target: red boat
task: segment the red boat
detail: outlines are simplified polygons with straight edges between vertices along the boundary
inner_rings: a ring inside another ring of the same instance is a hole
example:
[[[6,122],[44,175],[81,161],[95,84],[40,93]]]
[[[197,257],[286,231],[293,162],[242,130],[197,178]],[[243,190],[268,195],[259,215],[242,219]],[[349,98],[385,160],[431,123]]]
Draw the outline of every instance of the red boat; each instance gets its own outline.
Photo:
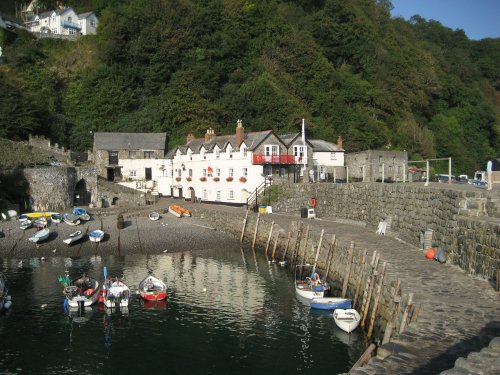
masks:
[[[161,301],[167,299],[167,287],[165,283],[151,275],[148,275],[145,279],[140,282],[139,287],[139,291],[141,298],[147,301]]]

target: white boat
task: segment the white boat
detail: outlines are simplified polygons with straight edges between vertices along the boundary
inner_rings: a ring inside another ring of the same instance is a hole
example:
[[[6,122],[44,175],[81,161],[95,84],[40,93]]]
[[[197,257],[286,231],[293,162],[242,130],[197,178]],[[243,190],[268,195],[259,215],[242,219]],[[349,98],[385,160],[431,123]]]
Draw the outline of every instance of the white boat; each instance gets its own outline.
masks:
[[[354,309],[336,309],[333,314],[334,320],[337,326],[344,331],[348,333],[352,332],[353,330],[357,328],[360,322],[360,314]]]
[[[149,275],[139,283],[139,291],[141,298],[147,301],[161,301],[167,299],[167,288],[166,284],[162,281],[151,275]]]
[[[59,280],[64,286],[64,290],[63,292],[66,298],[65,305],[70,308],[76,308],[87,307],[97,302],[99,295],[99,281],[89,277],[84,274],[80,278],[70,281],[67,272],[64,278],[60,277]]]
[[[24,220],[20,222],[20,229],[25,230],[31,227],[32,225],[32,221],[28,219],[24,219]]]
[[[104,304],[107,308],[122,307],[128,307],[129,300],[130,296],[130,290],[127,285],[117,278],[113,281],[108,278],[103,286],[103,291],[102,295]]]
[[[36,232],[32,237],[28,238],[28,240],[34,243],[38,243],[43,241],[47,239],[48,238],[50,234],[50,231],[47,227]]]
[[[184,216],[190,217],[191,215],[190,211],[187,209],[181,206],[175,204],[171,204],[168,209],[169,212],[175,216],[179,218],[183,217]]]
[[[89,238],[91,242],[100,242],[103,238],[105,233],[101,230],[94,230],[89,233]]]
[[[48,222],[46,217],[41,217],[34,219],[32,223],[34,227],[41,229],[47,227]]]
[[[296,294],[300,301],[308,305],[309,305],[313,299],[322,298],[324,297],[325,290],[328,290],[327,285],[322,282],[320,278],[318,273],[313,271],[310,276],[309,276],[304,279],[300,279],[300,272],[302,269],[307,270],[311,268],[311,265],[300,266],[300,265],[296,267],[295,278],[295,288]]]
[[[78,231],[71,233],[67,238],[63,240],[63,242],[69,245],[80,240],[83,236],[83,235],[82,231]]]
[[[90,220],[90,216],[84,208],[75,207],[73,210],[73,214],[79,217],[80,219],[81,220],[86,221]]]
[[[149,215],[150,220],[157,221],[155,220],[159,220],[160,216],[161,215],[157,212],[151,212]]]
[[[68,213],[64,214],[63,215],[63,221],[67,224],[71,226],[75,226],[80,224],[80,219],[77,215],[71,214],[66,214]]]

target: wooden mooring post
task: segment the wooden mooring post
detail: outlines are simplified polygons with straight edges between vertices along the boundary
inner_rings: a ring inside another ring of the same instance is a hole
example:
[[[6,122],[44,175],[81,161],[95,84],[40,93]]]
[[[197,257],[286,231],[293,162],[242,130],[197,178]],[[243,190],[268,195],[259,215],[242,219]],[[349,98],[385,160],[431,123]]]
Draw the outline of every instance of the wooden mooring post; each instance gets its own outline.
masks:
[[[289,230],[284,252],[282,257],[282,261],[285,261],[291,238],[292,233]]]
[[[266,244],[265,253],[267,259],[268,250],[272,236],[274,225],[275,222],[273,220],[270,227],[270,229],[267,242]]]
[[[247,222],[248,214],[249,211],[247,209],[244,220],[243,221],[243,225],[242,232],[240,238],[240,243],[242,243],[243,242],[244,234]]]
[[[372,267],[371,274],[368,279],[368,290],[365,290],[365,295],[367,297],[363,299],[363,303],[361,315],[362,319],[361,323],[361,327],[364,327],[365,325],[366,316],[368,315],[368,311],[370,304],[372,292],[375,284],[376,276],[378,271],[377,270],[379,258],[379,254],[378,253],[375,257],[375,261]]]
[[[276,250],[279,237],[279,230],[276,234],[276,235],[273,248],[271,259],[272,260],[274,261],[275,257]]]
[[[379,284],[377,287],[374,304],[372,310],[370,318],[370,322],[367,334],[367,337],[371,337],[375,320],[377,310],[383,285],[384,281],[384,278],[386,270],[386,262],[384,262],[382,268]]]
[[[252,244],[252,248],[253,252],[255,250],[255,246],[257,235],[258,229],[260,218],[260,214],[259,212],[256,221],[255,230],[253,239]]]
[[[333,258],[334,249],[335,249],[336,236],[337,235],[333,234],[329,246],[329,251],[327,257],[327,268],[325,273],[324,280],[326,283],[328,280],[328,276],[331,265]]]
[[[413,303],[413,293],[410,293],[409,296],[408,300],[403,316],[399,332],[400,333],[404,332],[405,329],[407,324],[407,321],[410,309]]]
[[[356,288],[355,293],[353,300],[353,308],[357,308],[357,302],[359,294],[365,268],[365,266],[367,250],[365,249],[361,258],[358,277],[356,284]]]
[[[354,243],[355,242],[351,241],[350,246],[348,252],[347,268],[345,277],[344,278],[342,293],[342,298],[345,298],[347,292],[348,284],[351,270],[353,255]]]
[[[299,250],[302,237],[303,225],[303,223],[299,221],[298,225],[297,236],[295,242],[295,243],[291,256],[291,264],[294,269],[296,265],[296,262]]]

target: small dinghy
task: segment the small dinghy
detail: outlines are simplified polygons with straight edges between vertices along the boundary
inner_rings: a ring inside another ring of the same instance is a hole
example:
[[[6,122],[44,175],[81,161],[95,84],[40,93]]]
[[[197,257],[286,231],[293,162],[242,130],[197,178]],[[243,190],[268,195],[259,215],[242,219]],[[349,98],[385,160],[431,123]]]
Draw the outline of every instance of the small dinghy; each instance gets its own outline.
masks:
[[[314,298],[311,300],[310,307],[314,309],[328,310],[343,309],[350,309],[352,306],[352,301],[349,299],[337,297],[325,297],[321,298]]]
[[[167,299],[167,290],[166,292],[167,287],[165,283],[151,275],[149,275],[139,283],[139,292],[141,297],[146,301],[161,301]]]
[[[34,243],[38,243],[44,241],[48,238],[50,234],[50,231],[47,227],[36,232],[32,237],[28,238],[28,240]]]
[[[318,273],[312,270],[311,276],[301,280],[300,276],[303,270],[307,270],[314,267],[310,265],[297,265],[295,272],[295,289],[296,295],[302,303],[309,305],[313,299],[323,298],[326,290],[328,290],[328,285],[322,282]]]
[[[96,243],[100,242],[103,238],[105,233],[101,230],[94,230],[89,233],[89,238],[91,242],[96,242]]]
[[[103,290],[102,295],[104,304],[108,308],[118,307],[120,308],[124,307],[128,307],[129,300],[130,296],[130,290],[128,286],[119,279],[117,278],[113,281],[109,277],[103,285]]]
[[[32,221],[28,219],[26,219],[20,222],[20,229],[25,230],[31,227],[32,225]]]
[[[155,220],[159,220],[160,216],[161,215],[157,212],[151,212],[149,215],[150,220],[157,221]]]
[[[63,220],[62,216],[61,215],[57,213],[58,214],[52,214],[51,216],[51,220],[52,222],[57,224],[62,222]]]
[[[27,215],[23,214],[22,214],[18,216],[18,220],[19,222],[23,222],[30,219],[29,218]]]
[[[74,308],[88,307],[97,302],[99,295],[99,282],[92,278],[88,277],[84,274],[79,278],[70,281],[68,274],[68,271],[64,277],[59,276],[59,281],[63,284],[64,288],[63,293],[65,296],[65,307]]]
[[[183,216],[185,216],[190,217],[191,215],[190,211],[187,209],[178,205],[172,204],[169,207],[168,211],[175,216],[179,218]]]
[[[336,309],[333,314],[334,320],[337,326],[345,332],[349,333],[356,329],[360,322],[360,314],[354,309]]]
[[[67,224],[71,226],[75,226],[80,224],[80,219],[77,215],[71,214],[63,214],[63,221]]]
[[[82,231],[77,231],[72,233],[67,237],[67,238],[63,240],[63,242],[69,245],[82,239],[83,235]]]
[[[34,219],[32,223],[34,227],[38,228],[40,230],[46,227],[47,227],[48,222],[46,217],[41,217]]]
[[[79,219],[83,221],[87,221],[90,220],[90,216],[84,208],[75,207],[73,210],[73,214],[79,217]]]

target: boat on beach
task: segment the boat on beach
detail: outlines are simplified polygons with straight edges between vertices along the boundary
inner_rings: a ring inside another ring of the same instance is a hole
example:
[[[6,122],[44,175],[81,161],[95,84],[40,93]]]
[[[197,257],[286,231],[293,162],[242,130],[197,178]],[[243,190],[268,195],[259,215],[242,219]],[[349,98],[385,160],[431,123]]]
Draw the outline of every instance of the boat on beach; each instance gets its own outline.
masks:
[[[159,279],[151,275],[149,275],[139,283],[139,293],[142,299],[146,301],[161,301],[167,299],[167,287],[165,283]]]
[[[50,230],[47,228],[43,228],[35,233],[33,236],[28,238],[28,240],[34,243],[38,243],[44,241],[48,238],[50,234]]]
[[[32,221],[30,219],[26,219],[20,222],[20,229],[25,230],[31,227],[32,225]]]
[[[63,214],[63,221],[67,224],[71,226],[75,226],[80,224],[80,219],[77,215],[71,214],[65,213],[67,214]]]
[[[52,222],[57,224],[62,222],[63,220],[62,215],[61,215],[57,213],[58,214],[52,214],[51,217],[50,216]]]
[[[154,211],[155,212],[151,212],[149,215],[150,220],[154,221],[159,220],[160,216],[160,214],[159,213]]]
[[[80,220],[86,221],[90,220],[90,216],[84,208],[76,207],[73,210],[73,214],[79,217]]]
[[[21,217],[25,217],[29,218],[34,219],[42,217],[49,218],[54,214],[59,214],[56,212],[33,212],[29,213],[25,213],[19,216]]]
[[[168,209],[170,213],[179,218],[183,216],[185,216],[190,217],[191,215],[190,211],[187,209],[181,206],[175,204],[171,204]]]
[[[350,309],[352,306],[352,301],[349,299],[338,297],[325,297],[321,298],[314,298],[311,300],[310,307],[314,309],[326,310],[345,309]]]
[[[33,226],[39,229],[39,230],[44,228],[47,227],[48,223],[47,218],[45,217],[41,217],[34,219],[32,222]]]
[[[104,237],[105,233],[101,230],[94,230],[89,233],[89,238],[91,242],[97,242],[95,243],[101,242],[101,241]]]
[[[99,294],[99,282],[95,279],[89,277],[84,274],[78,278],[70,281],[67,271],[65,277],[59,277],[59,280],[64,286],[63,294],[65,295],[65,306],[72,308],[78,308],[90,306],[96,302],[97,302]]]
[[[334,320],[337,326],[345,332],[349,333],[356,329],[360,322],[360,314],[354,309],[336,309],[333,314]]]
[[[63,240],[63,242],[69,245],[78,241],[83,238],[83,232],[81,231],[78,231],[71,233],[68,237]]]

